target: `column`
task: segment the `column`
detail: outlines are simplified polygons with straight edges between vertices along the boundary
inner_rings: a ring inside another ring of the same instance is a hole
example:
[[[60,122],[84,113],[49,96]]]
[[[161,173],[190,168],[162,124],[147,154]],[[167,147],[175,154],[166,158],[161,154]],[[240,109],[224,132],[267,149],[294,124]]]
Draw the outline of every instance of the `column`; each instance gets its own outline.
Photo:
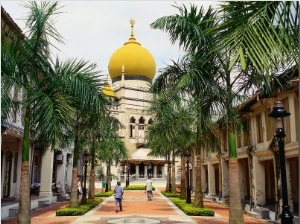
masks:
[[[68,155],[67,157],[66,172],[66,185],[65,187],[70,189],[72,184],[72,178],[73,162],[73,158],[72,154],[66,154]]]
[[[167,164],[164,164],[163,168],[162,166],[161,168],[162,174],[162,178],[166,179],[167,178],[166,175],[167,171],[166,173],[167,168]]]
[[[139,178],[139,165],[136,165],[136,180],[140,179]]]
[[[287,186],[288,200],[288,204],[290,207],[290,211],[294,211],[293,202],[292,190],[291,181],[290,163],[290,161],[288,160],[286,160],[286,172]]]
[[[229,166],[227,160],[226,162],[224,158],[221,158],[222,177],[222,196],[223,198],[227,198],[229,195]]]
[[[288,113],[289,112],[292,114],[286,119],[289,119],[290,126],[290,130],[286,130],[286,133],[290,135],[291,137],[291,142],[293,142],[297,141],[297,135],[296,128],[298,124],[295,122],[293,121],[296,121],[296,114],[294,94],[290,94],[288,98],[289,109]]]
[[[210,163],[212,162],[208,162],[208,195],[216,195],[215,182],[215,172],[213,164]]]
[[[157,178],[157,167],[158,166],[154,165],[154,175],[153,173],[154,178]]]
[[[265,169],[263,163],[259,162],[258,157],[254,155],[253,158],[253,187],[254,185],[253,192],[253,201],[254,205],[263,204],[265,204]]]
[[[61,195],[65,195],[65,182],[66,176],[65,178],[66,172],[67,156],[67,155],[64,151],[63,155],[63,159],[61,164],[57,164],[57,176],[56,183],[56,187],[60,188],[60,191]]]
[[[42,155],[41,174],[41,184],[39,196],[53,197],[52,196],[52,182],[53,164],[53,158],[54,152],[52,152],[49,146],[48,149],[47,147],[43,156]]]
[[[17,168],[17,172],[16,187],[16,191],[14,196],[18,201],[19,197],[20,181],[21,177],[21,173],[22,157],[22,141],[19,141],[18,146],[18,155]]]

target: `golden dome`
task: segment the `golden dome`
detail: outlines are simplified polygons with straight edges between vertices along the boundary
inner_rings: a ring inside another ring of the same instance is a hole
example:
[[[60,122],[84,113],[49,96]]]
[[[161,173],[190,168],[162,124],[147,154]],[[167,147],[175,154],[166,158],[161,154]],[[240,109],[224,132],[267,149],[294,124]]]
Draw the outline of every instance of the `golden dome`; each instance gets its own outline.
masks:
[[[110,86],[108,82],[108,78],[106,78],[104,85],[102,89],[102,93],[107,96],[112,97],[116,97],[115,93],[111,86]]]
[[[116,50],[112,55],[109,61],[108,69],[110,76],[112,80],[117,77],[122,75],[122,70],[126,76],[143,76],[151,80],[154,78],[156,71],[156,64],[154,59],[150,52],[147,49],[143,48],[139,42],[137,42],[134,36],[133,31],[134,20],[130,20],[131,28],[131,36],[128,42],[124,43],[124,46]]]

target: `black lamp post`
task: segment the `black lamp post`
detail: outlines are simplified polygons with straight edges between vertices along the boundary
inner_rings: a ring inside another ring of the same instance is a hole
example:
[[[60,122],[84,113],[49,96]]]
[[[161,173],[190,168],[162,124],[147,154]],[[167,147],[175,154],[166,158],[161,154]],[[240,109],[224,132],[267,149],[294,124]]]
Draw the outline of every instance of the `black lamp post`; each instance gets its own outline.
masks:
[[[125,166],[126,171],[125,174],[127,171],[126,185],[127,188],[129,185],[129,170],[130,166],[128,162]]]
[[[190,151],[188,149],[185,154],[187,166],[187,170],[186,175],[187,180],[186,195],[186,203],[189,204],[191,203],[191,195],[189,175],[189,158],[191,155]]]
[[[171,192],[172,188],[171,172],[171,167],[172,163],[170,160],[168,163],[168,182],[169,186],[168,187],[168,191]]]
[[[83,156],[85,168],[84,173],[84,185],[82,190],[83,192],[82,199],[82,203],[86,203],[87,199],[87,193],[86,195],[87,191],[86,185],[87,173],[87,165],[89,162],[90,158],[90,154],[88,152],[84,152]]]
[[[275,119],[276,130],[275,135],[277,141],[278,141],[280,169],[281,179],[282,201],[282,212],[280,216],[281,218],[281,223],[284,224],[293,224],[293,216],[290,211],[289,209],[287,193],[287,180],[286,175],[285,156],[284,139],[286,135],[285,132],[284,127],[284,123],[283,118],[291,115],[287,112],[284,107],[282,103],[278,100],[277,100],[274,105],[269,117],[274,117]]]

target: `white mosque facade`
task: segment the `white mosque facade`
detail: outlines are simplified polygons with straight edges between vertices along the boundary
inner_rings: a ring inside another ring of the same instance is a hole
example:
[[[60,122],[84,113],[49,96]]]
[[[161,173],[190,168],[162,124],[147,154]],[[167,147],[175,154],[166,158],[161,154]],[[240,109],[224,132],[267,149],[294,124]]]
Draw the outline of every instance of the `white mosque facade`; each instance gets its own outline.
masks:
[[[111,166],[111,173],[118,177],[122,181],[129,177],[130,181],[143,181],[150,175],[153,180],[165,181],[167,176],[167,163],[166,158],[162,158],[148,156],[150,149],[146,147],[145,140],[149,126],[153,122],[153,118],[147,113],[147,109],[150,105],[152,95],[149,91],[151,84],[156,72],[156,65],[155,60],[148,50],[141,46],[134,36],[134,20],[130,20],[131,28],[131,34],[129,40],[121,47],[114,52],[110,58],[108,66],[109,75],[112,82],[112,87],[113,94],[107,94],[115,97],[116,106],[112,113],[124,126],[125,128],[119,130],[119,135],[125,144],[128,154],[128,160],[124,160],[115,166]]]

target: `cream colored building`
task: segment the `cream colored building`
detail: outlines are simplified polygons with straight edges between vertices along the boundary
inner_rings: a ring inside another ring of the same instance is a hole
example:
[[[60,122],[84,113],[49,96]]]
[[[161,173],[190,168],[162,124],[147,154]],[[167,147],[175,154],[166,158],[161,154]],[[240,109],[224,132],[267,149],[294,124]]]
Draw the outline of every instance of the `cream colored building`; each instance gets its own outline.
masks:
[[[112,82],[112,88],[115,95],[116,107],[112,112],[115,117],[126,127],[119,130],[119,134],[126,146],[129,157],[128,161],[121,161],[116,168],[112,167],[112,173],[116,175],[124,182],[124,174],[127,172],[126,165],[129,164],[128,169],[129,171],[130,181],[139,180],[145,180],[149,174],[153,180],[165,180],[167,172],[166,162],[166,158],[158,158],[147,156],[151,149],[145,148],[145,139],[149,125],[151,125],[152,121],[151,117],[147,112],[152,95],[148,92],[156,72],[156,65],[155,60],[149,51],[143,47],[136,39],[134,35],[134,20],[130,20],[131,28],[131,33],[128,41],[111,55],[108,66],[109,75]],[[106,84],[104,94],[114,96]]]
[[[276,165],[277,161],[275,155],[278,150],[274,137],[275,128],[273,122],[273,118],[268,117],[277,98],[262,98],[260,94],[256,94],[241,106],[239,111],[242,117],[243,123],[243,131],[237,135],[237,150],[238,154],[241,201],[244,208],[256,211],[266,211],[270,219],[276,220],[275,216],[281,214],[281,197],[279,168]],[[285,118],[285,130],[286,134],[285,141],[285,154],[288,196],[290,211],[297,213],[299,204],[299,177],[298,170],[299,162],[298,158],[299,146],[299,97],[297,84],[288,91],[280,94],[278,98],[283,104],[285,108],[291,115]],[[230,197],[228,187],[228,181],[230,177],[228,159],[228,152],[226,130],[220,130],[219,135],[219,144],[221,149],[220,153],[206,153],[202,155],[202,189],[208,198],[212,198],[223,203]],[[197,184],[193,182],[194,187]],[[194,178],[196,173],[193,173]]]

